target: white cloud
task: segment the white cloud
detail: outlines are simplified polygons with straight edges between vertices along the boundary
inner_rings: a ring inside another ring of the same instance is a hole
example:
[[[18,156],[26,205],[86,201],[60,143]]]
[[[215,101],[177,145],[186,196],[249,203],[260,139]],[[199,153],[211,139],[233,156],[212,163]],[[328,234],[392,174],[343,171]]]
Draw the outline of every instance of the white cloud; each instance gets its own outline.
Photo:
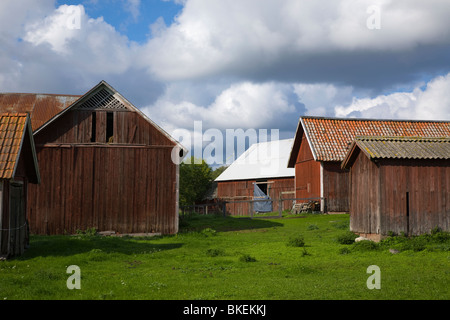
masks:
[[[82,93],[103,79],[109,82],[139,107],[147,106],[144,111],[169,132],[176,128],[191,128],[195,120],[202,120],[206,128],[286,128],[294,130],[300,115],[387,117],[392,118],[449,118],[448,76],[434,79],[423,88],[368,98],[358,85],[337,83],[349,73],[355,72],[351,60],[370,51],[376,59],[387,52],[401,51],[401,63],[406,63],[416,48],[450,43],[450,22],[447,18],[450,8],[445,1],[395,0],[340,0],[333,1],[265,0],[263,6],[261,0],[226,1],[174,0],[185,7],[170,26],[160,19],[151,26],[153,36],[144,44],[138,44],[130,41],[103,18],[93,19],[85,12],[84,7],[63,5],[55,9],[53,0],[1,0],[0,5],[0,91],[37,91],[55,93]],[[378,5],[381,11],[381,29],[372,31],[366,27],[369,5]],[[388,59],[375,61],[370,73],[356,79],[363,81],[376,76],[386,82],[392,80],[377,71]],[[138,18],[141,2],[136,0],[123,0],[132,15]],[[334,82],[312,69],[323,66],[322,71],[334,70]],[[357,68],[373,62],[369,59],[361,59]],[[342,58],[348,64],[338,65],[335,59]],[[409,80],[412,73],[400,76]]]
[[[343,104],[351,102],[352,96],[354,93],[354,89],[350,86],[336,86],[332,84],[323,83],[319,84],[294,84],[294,91],[298,97],[300,102],[304,104],[306,108],[306,115],[323,116],[334,116],[334,106],[337,104]]]
[[[66,63],[79,68],[85,72],[97,74],[112,73],[110,74],[123,73],[132,66],[134,53],[136,46],[132,43],[128,41],[127,37],[120,34],[110,25],[104,21],[102,17],[95,19],[90,18],[86,13],[82,5],[75,6],[61,5],[45,18],[32,24],[29,24],[25,26],[26,33],[23,39],[36,47],[43,46],[49,46],[52,51],[65,59]]]
[[[390,118],[405,119],[428,120],[450,120],[450,74],[437,77],[428,82],[424,88],[416,87],[412,92],[397,92],[386,95],[380,95],[374,98],[353,98],[352,104],[346,105],[340,105],[336,106],[335,111],[336,116],[343,117],[351,116],[373,118]]]
[[[450,13],[450,8],[446,0],[421,1],[417,0],[363,0],[359,1],[347,0],[333,1],[321,0],[309,1],[287,0],[266,0],[262,6],[260,0],[232,1],[210,0],[212,1],[188,0],[185,5],[184,9],[173,24],[147,43],[142,62],[149,70],[162,79],[168,80],[201,77],[230,72],[249,74],[256,68],[264,68],[275,63],[283,63],[288,57],[297,56],[302,58],[333,52],[340,53],[349,51],[374,52],[412,50],[419,46],[450,43],[450,21],[447,17]],[[367,9],[374,5],[380,8],[380,29],[372,30],[367,27],[367,21],[370,17]]]
[[[125,0],[125,10],[129,12],[131,15],[134,21],[135,21],[139,18],[140,14],[140,10],[141,0]]]
[[[269,129],[282,127],[287,117],[292,118],[298,116],[298,105],[290,96],[292,92],[292,86],[273,82],[258,84],[247,82],[233,84],[218,94],[214,101],[207,105],[198,105],[185,100],[176,102],[167,94],[159,99],[154,105],[146,107],[144,111],[153,119],[162,124],[167,131],[183,128],[188,130],[193,127],[194,121],[201,121],[206,128],[228,129],[235,128],[265,128]]]

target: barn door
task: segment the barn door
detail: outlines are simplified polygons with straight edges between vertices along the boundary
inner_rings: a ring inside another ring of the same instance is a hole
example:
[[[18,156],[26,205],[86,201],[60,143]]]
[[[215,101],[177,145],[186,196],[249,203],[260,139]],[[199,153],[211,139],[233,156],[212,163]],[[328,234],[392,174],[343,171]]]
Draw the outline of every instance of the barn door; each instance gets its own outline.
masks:
[[[257,183],[254,183],[254,200],[264,200],[266,199],[270,201],[255,201],[253,204],[253,208],[254,212],[269,212],[273,211],[272,208],[272,202],[269,196],[259,187]],[[267,186],[267,184],[264,185]]]
[[[10,223],[10,242],[9,255],[18,255],[22,254],[25,246],[26,230],[26,225],[24,197],[24,188],[23,184],[19,183],[10,183],[10,199],[9,203]]]

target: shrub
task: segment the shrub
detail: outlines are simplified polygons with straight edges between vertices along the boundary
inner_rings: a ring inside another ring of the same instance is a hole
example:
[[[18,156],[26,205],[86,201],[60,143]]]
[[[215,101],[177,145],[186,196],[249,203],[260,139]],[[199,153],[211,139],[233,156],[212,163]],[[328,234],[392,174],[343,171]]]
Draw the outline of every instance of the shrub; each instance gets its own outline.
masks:
[[[302,235],[297,235],[299,236],[291,237],[288,241],[287,246],[298,247],[304,247],[305,244],[304,239]]]
[[[308,224],[307,230],[316,230],[320,228],[318,226],[314,224],[310,224],[309,226]]]
[[[76,234],[79,236],[84,237],[90,238],[88,237],[93,237],[97,235],[97,231],[95,227],[91,227],[93,228],[88,228],[84,231],[83,231],[79,229],[76,230]]]
[[[377,250],[379,247],[378,243],[368,240],[362,240],[364,241],[355,242],[353,246],[353,249],[361,251],[366,251]]]
[[[224,250],[220,249],[210,249],[206,250],[206,256],[212,257],[223,256],[224,254]]]
[[[308,252],[306,252],[308,251],[304,248],[303,247],[302,256],[302,257],[312,255]]]
[[[202,230],[201,233],[202,234],[205,236],[212,236],[216,235],[216,230],[215,230],[211,228],[206,228]]]
[[[248,254],[242,254],[239,259],[242,262],[256,262],[256,258],[253,257]]]
[[[357,235],[352,232],[348,231],[348,232],[343,233],[338,236],[337,238],[337,242],[341,244],[353,244],[355,239],[358,237]]]
[[[349,230],[350,223],[349,222],[349,221],[345,221],[341,222],[338,222],[333,224],[333,225],[336,229],[343,230]]]

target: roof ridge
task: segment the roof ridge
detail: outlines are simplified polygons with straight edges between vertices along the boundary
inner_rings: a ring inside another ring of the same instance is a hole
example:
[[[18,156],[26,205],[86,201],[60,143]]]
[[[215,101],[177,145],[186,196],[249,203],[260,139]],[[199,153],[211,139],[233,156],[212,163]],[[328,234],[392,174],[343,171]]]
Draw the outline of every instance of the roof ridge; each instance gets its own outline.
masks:
[[[349,121],[367,121],[388,122],[433,122],[446,123],[450,123],[450,120],[428,120],[406,119],[394,119],[372,118],[347,118],[335,117],[315,116],[300,116],[301,119],[309,119],[324,120],[328,120]]]
[[[449,141],[450,143],[450,137],[446,136],[438,137],[416,136],[375,136],[372,135],[368,136],[355,136],[354,140],[360,141],[363,140],[378,140],[376,141],[385,140],[383,141],[391,140],[396,141],[394,140],[401,141]]]
[[[37,95],[56,96],[65,96],[76,97],[80,97],[83,95],[71,94],[67,94],[49,93],[42,93],[24,92],[0,92],[0,95]]]

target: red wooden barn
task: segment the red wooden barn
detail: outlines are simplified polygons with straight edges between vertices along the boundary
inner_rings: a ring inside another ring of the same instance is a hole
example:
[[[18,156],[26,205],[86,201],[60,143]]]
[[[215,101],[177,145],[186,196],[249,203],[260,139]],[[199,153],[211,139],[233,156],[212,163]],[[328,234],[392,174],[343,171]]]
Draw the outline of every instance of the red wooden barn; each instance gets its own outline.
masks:
[[[349,212],[350,208],[349,196],[350,192],[350,183],[348,170],[342,170],[341,165],[350,145],[356,136],[399,136],[446,137],[450,136],[450,122],[439,121],[388,120],[366,119],[346,119],[305,116],[300,118],[290,156],[288,166],[295,169],[295,184],[296,198],[322,198],[322,211],[335,212]]]
[[[222,200],[227,201],[226,210],[230,215],[243,216],[248,216],[257,211],[264,212],[279,211],[279,201],[280,197],[285,199],[294,198],[294,170],[287,167],[287,158],[292,145],[293,139],[263,142],[254,144],[240,156],[215,180],[217,183],[217,197]],[[272,201],[263,209],[261,205],[267,203],[265,201],[260,203],[242,202],[252,200],[263,200],[269,197]],[[282,210],[291,209],[293,200],[287,200],[282,202]],[[255,195],[255,190],[260,193]]]
[[[6,110],[20,110],[28,112],[31,116],[39,166],[42,180],[40,186],[31,186],[28,195],[28,217],[32,233],[39,234],[63,234],[94,228],[100,231],[114,231],[118,233],[153,233],[172,234],[178,232],[178,165],[172,161],[172,154],[181,155],[184,150],[180,144],[171,137],[108,84],[104,80],[82,96],[44,95],[36,94],[0,94],[0,108]]]
[[[0,256],[6,258],[22,254],[28,244],[28,226],[26,216],[27,205],[26,201],[26,197],[28,193],[28,183],[38,184],[40,181],[40,177],[29,115],[21,113],[22,114],[0,114]]]
[[[349,150],[342,164],[342,168],[350,170],[351,189],[350,194],[350,230],[369,238],[379,239],[391,233],[397,234],[416,235],[428,233],[436,227],[445,231],[450,231],[450,138],[394,137],[356,137]]]

